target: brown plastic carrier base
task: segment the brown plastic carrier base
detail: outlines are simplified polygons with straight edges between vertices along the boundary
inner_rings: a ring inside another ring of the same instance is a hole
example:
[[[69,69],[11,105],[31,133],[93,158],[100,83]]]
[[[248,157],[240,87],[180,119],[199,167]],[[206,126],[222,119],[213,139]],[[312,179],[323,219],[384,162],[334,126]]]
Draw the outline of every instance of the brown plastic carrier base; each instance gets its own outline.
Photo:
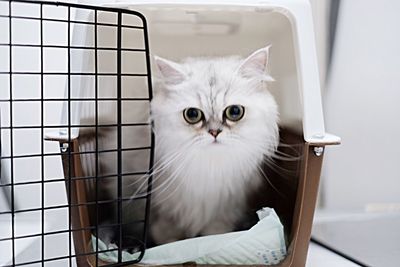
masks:
[[[323,157],[323,153],[317,156],[314,152],[315,145],[305,142],[302,135],[286,129],[282,129],[280,134],[282,142],[291,146],[283,146],[282,151],[285,153],[295,155],[301,155],[297,161],[276,161],[283,169],[290,170],[293,176],[285,179],[277,180],[271,172],[267,172],[268,177],[271,179],[278,191],[284,191],[286,196],[285,201],[278,197],[273,189],[262,195],[269,196],[264,202],[270,207],[274,207],[283,222],[289,242],[287,257],[279,264],[274,266],[285,267],[300,267],[305,266],[317,196],[320,175]],[[94,214],[93,210],[96,205],[74,205],[71,211],[72,229],[88,229],[86,230],[77,230],[73,231],[73,236],[75,248],[75,253],[83,256],[77,256],[77,262],[79,267],[96,266],[96,260],[93,249],[91,245],[91,231],[93,227]],[[66,180],[67,188],[70,183],[71,187],[71,204],[91,202],[90,187],[94,185],[87,183],[86,180],[75,180],[71,179],[71,181]],[[72,159],[68,159],[67,152],[63,157],[63,164],[65,177],[84,177],[82,167],[80,154],[71,153]],[[85,142],[88,142],[87,137],[72,140],[70,146],[71,152],[83,152],[85,148]],[[169,266],[196,266],[195,262]],[[107,264],[99,259],[97,264],[100,266]],[[57,140],[65,144],[65,140]],[[317,147],[324,147],[325,145],[319,145]],[[126,266],[138,266],[130,264]],[[70,175],[67,173],[71,171]]]

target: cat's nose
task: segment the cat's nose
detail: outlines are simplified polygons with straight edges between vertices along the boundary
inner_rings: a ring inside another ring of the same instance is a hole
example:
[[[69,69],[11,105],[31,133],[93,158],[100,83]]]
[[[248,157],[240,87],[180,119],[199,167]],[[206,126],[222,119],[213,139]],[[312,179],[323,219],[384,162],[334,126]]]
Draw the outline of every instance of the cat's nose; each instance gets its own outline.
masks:
[[[215,130],[213,129],[209,129],[208,133],[209,131],[209,135],[210,133],[215,139],[219,134],[220,133],[223,131],[220,129]]]

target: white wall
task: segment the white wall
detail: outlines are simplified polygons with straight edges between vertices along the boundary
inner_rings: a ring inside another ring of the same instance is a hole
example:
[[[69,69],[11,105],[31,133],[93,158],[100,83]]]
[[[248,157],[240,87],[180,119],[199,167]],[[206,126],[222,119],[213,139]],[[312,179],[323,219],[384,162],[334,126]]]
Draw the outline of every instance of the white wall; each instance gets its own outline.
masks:
[[[320,77],[322,93],[324,90],[324,83],[326,75],[327,58],[328,34],[329,12],[330,0],[310,0],[312,10],[314,25],[315,37],[317,52],[318,62],[320,73]]]
[[[332,65],[332,70],[325,94],[325,105],[327,130],[342,137],[342,146],[329,148],[326,154],[323,176],[324,206],[329,209],[347,210],[371,208],[371,204],[376,203],[381,204],[398,203],[397,209],[400,209],[400,173],[399,169],[400,159],[400,144],[399,140],[400,132],[400,46],[400,2],[396,0],[385,0],[381,1],[367,0],[354,0],[350,1],[341,1],[336,40]]]

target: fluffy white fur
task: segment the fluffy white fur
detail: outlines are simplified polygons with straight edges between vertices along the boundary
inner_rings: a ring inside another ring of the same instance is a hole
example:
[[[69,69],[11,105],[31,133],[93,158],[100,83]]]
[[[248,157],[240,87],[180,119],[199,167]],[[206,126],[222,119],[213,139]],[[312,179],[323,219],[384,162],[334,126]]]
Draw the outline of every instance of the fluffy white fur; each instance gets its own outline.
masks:
[[[156,161],[154,173],[153,200],[151,232],[156,243],[164,243],[183,238],[232,231],[237,223],[242,220],[247,206],[247,198],[264,179],[260,173],[260,167],[264,157],[272,156],[278,143],[278,114],[276,102],[266,88],[267,82],[273,79],[267,74],[268,52],[270,48],[266,47],[255,52],[246,59],[235,57],[211,58],[190,58],[179,64],[156,56],[155,60],[161,76],[154,88],[154,98],[151,104],[151,110],[156,138]],[[223,121],[223,112],[226,107],[237,103],[245,107],[244,117],[237,122]],[[190,125],[183,119],[183,110],[192,107],[201,109],[205,116],[205,123]],[[215,139],[207,130],[219,128],[223,130]]]

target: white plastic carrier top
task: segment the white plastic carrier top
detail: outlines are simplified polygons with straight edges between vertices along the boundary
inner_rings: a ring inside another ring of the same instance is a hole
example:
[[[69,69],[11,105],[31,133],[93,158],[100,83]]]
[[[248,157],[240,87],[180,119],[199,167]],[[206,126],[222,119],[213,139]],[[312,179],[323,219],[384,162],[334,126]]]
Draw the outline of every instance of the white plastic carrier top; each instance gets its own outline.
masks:
[[[149,35],[150,54],[178,61],[186,57],[239,55],[245,57],[257,49],[271,44],[269,68],[271,75],[276,81],[270,84],[269,89],[276,99],[279,106],[281,126],[287,126],[303,132],[305,141],[315,145],[322,144],[334,144],[340,142],[340,138],[325,132],[318,70],[311,8],[307,0],[239,1],[235,0],[159,1],[152,0],[106,4],[105,6],[134,10],[143,14],[146,19]],[[85,29],[74,29],[74,40],[85,39]],[[134,41],[127,39],[137,38],[138,34],[130,34],[123,41]],[[129,64],[143,64],[143,60],[129,61]],[[131,66],[134,70],[146,68],[145,66]],[[77,17],[85,15],[76,13]],[[111,35],[107,39],[116,38]]]

